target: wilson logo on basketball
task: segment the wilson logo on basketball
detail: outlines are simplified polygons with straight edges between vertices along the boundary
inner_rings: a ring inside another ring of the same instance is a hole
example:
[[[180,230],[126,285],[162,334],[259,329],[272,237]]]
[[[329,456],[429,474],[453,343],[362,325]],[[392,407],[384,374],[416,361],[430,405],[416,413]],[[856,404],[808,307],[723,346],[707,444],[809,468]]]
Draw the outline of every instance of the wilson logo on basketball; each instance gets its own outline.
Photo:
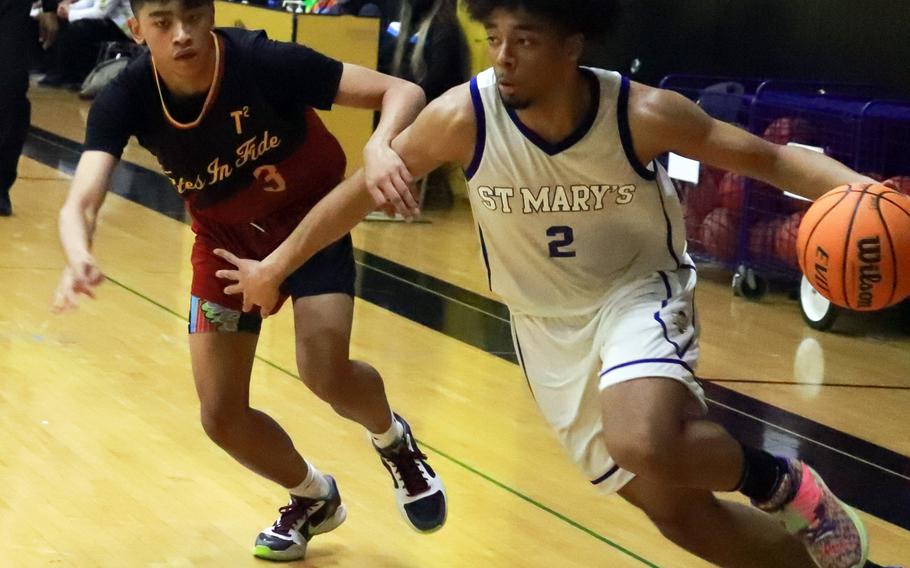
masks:
[[[816,288],[827,295],[830,294],[830,287],[828,281],[828,270],[829,254],[819,245],[816,249],[816,261],[814,264],[814,277],[812,280]]]
[[[881,282],[882,278],[880,269],[881,257],[881,245],[880,240],[878,236],[857,240],[857,254],[860,264],[858,273],[859,281],[857,304],[859,308],[868,308],[872,306],[873,296],[873,287]]]

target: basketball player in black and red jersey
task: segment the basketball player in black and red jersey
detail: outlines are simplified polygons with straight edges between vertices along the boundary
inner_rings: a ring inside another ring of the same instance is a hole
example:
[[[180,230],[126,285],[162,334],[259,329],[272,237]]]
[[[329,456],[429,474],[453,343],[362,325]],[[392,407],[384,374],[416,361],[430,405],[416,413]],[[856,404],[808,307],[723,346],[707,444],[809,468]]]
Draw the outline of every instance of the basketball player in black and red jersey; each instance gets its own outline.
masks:
[[[251,258],[263,259],[290,234],[307,212],[342,180],[346,162],[343,150],[312,109],[328,109],[334,104],[382,110],[382,120],[364,149],[365,167],[375,202],[408,214],[416,207],[406,187],[412,178],[389,142],[415,118],[425,101],[419,86],[354,65],[344,64],[299,45],[272,41],[262,32],[214,28],[213,0],[133,0],[132,33],[150,51],[134,61],[99,95],[90,112],[85,143],[70,192],[60,214],[60,236],[68,260],[53,305],[59,312],[74,308],[80,293],[91,297],[104,276],[90,249],[96,220],[116,164],[131,134],[155,155],[177,192],[185,199],[195,233],[189,338],[193,375],[200,400],[202,426],[212,440],[246,467],[288,489],[292,498],[273,525],[259,533],[253,554],[273,560],[302,559],[310,536],[336,528],[346,517],[335,481],[303,459],[284,430],[271,417],[249,406],[249,382],[262,317],[269,315],[226,293],[218,272],[234,268],[224,248]],[[412,528],[425,533],[441,528],[446,518],[446,498],[442,482],[427,463],[406,422],[390,410],[379,373],[368,364],[348,358],[353,309],[354,265],[350,235],[345,235],[299,268],[281,285],[281,300],[291,297],[295,323],[298,370],[306,385],[342,415],[363,425],[372,435],[373,444],[392,476],[400,511]]]

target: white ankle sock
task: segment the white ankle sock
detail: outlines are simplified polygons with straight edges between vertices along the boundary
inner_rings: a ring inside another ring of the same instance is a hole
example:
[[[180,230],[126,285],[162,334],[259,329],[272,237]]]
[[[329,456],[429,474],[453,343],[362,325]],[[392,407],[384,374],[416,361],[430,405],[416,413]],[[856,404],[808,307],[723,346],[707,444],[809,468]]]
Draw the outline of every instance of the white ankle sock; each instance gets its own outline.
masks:
[[[310,498],[318,498],[327,496],[330,491],[330,486],[328,481],[324,475],[314,466],[308,463],[308,473],[304,480],[297,486],[289,489],[289,493],[296,496]]]
[[[392,445],[404,435],[404,430],[402,424],[392,415],[392,425],[388,430],[380,434],[372,433],[370,435],[375,446],[381,449],[387,448]]]

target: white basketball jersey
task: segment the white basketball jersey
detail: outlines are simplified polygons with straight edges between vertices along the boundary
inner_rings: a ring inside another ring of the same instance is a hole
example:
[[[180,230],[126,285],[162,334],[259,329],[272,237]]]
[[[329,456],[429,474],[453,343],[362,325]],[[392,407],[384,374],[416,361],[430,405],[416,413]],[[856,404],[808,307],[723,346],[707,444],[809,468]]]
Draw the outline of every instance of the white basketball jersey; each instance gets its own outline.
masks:
[[[618,73],[583,67],[597,87],[595,107],[576,132],[558,144],[548,143],[522,123],[516,112],[505,107],[498,93],[493,68],[472,79],[470,87],[477,123],[477,140],[474,157],[466,172],[470,200],[479,233],[491,289],[516,313],[540,316],[577,316],[597,310],[614,286],[662,270],[673,270],[692,261],[687,257],[683,218],[678,196],[664,169],[655,162],[646,167],[638,162],[633,151],[627,113],[630,81]]]

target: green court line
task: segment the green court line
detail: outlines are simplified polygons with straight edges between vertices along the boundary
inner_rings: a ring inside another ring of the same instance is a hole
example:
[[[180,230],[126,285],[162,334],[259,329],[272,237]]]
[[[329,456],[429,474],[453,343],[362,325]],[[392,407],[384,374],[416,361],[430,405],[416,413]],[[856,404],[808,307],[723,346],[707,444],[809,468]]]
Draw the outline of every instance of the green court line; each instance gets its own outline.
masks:
[[[452,462],[473,473],[542,510],[554,516],[575,528],[585,533],[652,568],[660,568],[651,562],[600,534],[572,519],[522,493],[446,453],[419,439],[419,443]]]
[[[419,443],[445,459],[478,476],[577,529],[651,568],[661,568],[653,563],[595,531],[543,504],[466,463],[434,447],[422,439],[418,439]],[[112,283],[175,316],[184,321],[188,321],[186,317],[106,274],[105,278]],[[273,362],[255,354],[255,359],[297,380],[301,380],[298,375]]]

